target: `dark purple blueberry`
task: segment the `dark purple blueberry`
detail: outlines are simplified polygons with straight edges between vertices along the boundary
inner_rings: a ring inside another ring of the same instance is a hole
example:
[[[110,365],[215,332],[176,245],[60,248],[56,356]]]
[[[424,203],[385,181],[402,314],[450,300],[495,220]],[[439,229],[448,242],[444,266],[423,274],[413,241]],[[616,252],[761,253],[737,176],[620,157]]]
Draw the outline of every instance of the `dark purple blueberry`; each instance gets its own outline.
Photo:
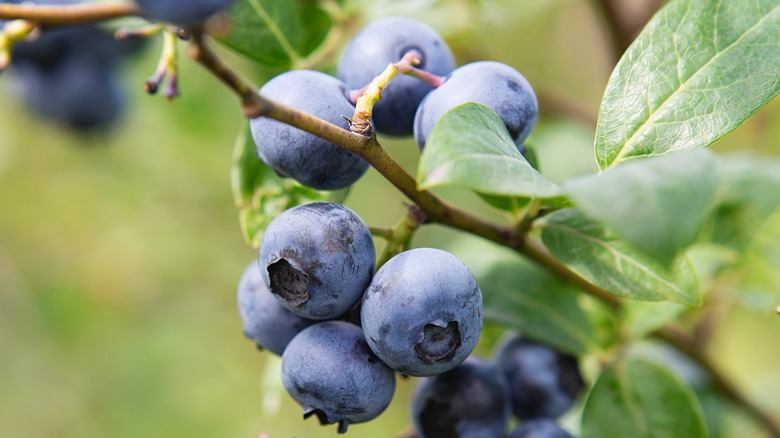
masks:
[[[497,348],[496,365],[506,376],[512,390],[513,412],[519,419],[557,418],[571,408],[583,384],[576,358],[559,352],[546,345],[540,344],[517,335],[511,335]]]
[[[331,203],[313,203],[289,209],[271,221],[264,232],[259,254],[259,263],[263,280],[280,303],[295,314],[305,318],[319,320],[336,318],[347,312],[362,296],[371,279],[375,263],[375,249],[369,229],[359,216],[343,205]]]
[[[192,24],[203,21],[212,15],[229,7],[235,0],[135,0],[146,17],[156,20],[183,25]]]
[[[362,325],[368,344],[378,357],[392,368],[404,374],[414,376],[432,376],[448,371],[462,363],[474,349],[480,336],[482,324],[482,295],[476,280],[464,263],[448,252],[430,248],[417,248],[396,255],[378,270],[365,293],[362,303],[361,317]]]
[[[471,357],[457,367],[440,375],[423,379],[414,394],[412,404],[412,417],[418,438],[495,438],[501,436],[507,425],[511,414],[509,384],[495,366],[478,359]]]
[[[263,281],[256,259],[248,265],[243,274],[239,283],[237,294],[238,309],[243,323],[245,336],[255,342],[259,348],[263,348],[277,355],[281,355],[292,338],[303,329],[315,323],[315,321],[304,319],[294,314],[282,306],[270,291]]]
[[[389,17],[374,22],[366,26],[351,39],[340,59],[338,66],[338,75],[350,89],[360,89],[369,83],[386,69],[388,65],[399,61],[405,53],[413,49],[418,51],[422,57],[422,63],[417,67],[440,76],[448,75],[456,66],[452,53],[444,40],[429,26],[413,19],[398,17]],[[422,99],[432,89],[426,83],[410,76],[401,76],[395,78],[382,93],[382,99],[374,107],[373,120],[376,130],[381,134],[400,136],[412,135],[414,115]]]
[[[394,394],[395,378],[393,371],[381,362],[369,349],[359,327],[343,321],[328,321],[315,324],[305,329],[293,338],[282,355],[282,382],[287,391],[304,409],[304,418],[315,415],[323,425],[338,423],[340,433],[346,432],[348,425],[368,421],[378,416],[389,404]]]
[[[322,190],[333,190],[347,187],[359,179],[368,168],[368,163],[359,156],[323,139],[281,122],[265,117],[250,119],[252,133],[260,159],[280,174],[288,176],[309,187]],[[343,117],[352,117],[355,109],[347,96],[347,91],[343,83],[337,79],[320,72],[308,70],[292,70],[277,76],[268,82],[260,89],[260,93],[269,98],[316,116],[345,129],[349,129],[348,122]]]
[[[428,94],[418,108],[414,122],[414,134],[420,148],[423,148],[436,122],[448,111],[462,104],[469,102],[481,103],[493,109],[503,121],[519,149],[535,125],[538,114],[538,104],[534,91],[524,76],[508,65],[492,61],[481,61],[462,66],[453,71],[443,84]]]
[[[117,41],[112,34],[92,25],[76,25],[63,27],[45,28],[36,40],[29,42],[22,41],[13,45],[12,67],[19,82],[23,97],[28,105],[40,115],[80,131],[90,131],[104,129],[111,126],[120,116],[124,105],[124,97],[118,81],[118,73],[122,59],[141,48],[138,41]],[[79,2],[68,0],[39,0],[31,3],[47,5],[67,5]]]

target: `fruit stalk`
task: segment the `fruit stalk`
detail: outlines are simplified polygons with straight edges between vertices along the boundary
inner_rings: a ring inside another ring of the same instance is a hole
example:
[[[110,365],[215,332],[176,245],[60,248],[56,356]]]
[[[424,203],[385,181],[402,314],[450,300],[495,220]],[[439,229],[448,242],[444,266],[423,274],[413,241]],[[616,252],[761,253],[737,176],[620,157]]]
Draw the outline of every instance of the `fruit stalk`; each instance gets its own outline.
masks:
[[[415,50],[411,50],[405,54],[399,62],[391,64],[367,86],[356,100],[356,106],[351,125],[351,131],[363,135],[370,135],[371,129],[371,123],[374,105],[379,102],[383,91],[397,75],[409,72],[413,69],[413,66],[420,63],[420,53]]]

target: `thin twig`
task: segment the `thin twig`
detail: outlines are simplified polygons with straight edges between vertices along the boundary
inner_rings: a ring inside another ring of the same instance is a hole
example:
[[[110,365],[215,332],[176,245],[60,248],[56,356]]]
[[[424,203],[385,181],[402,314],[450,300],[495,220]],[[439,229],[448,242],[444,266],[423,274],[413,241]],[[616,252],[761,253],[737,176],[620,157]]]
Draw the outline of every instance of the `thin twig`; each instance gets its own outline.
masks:
[[[42,5],[25,3],[21,4],[14,4],[0,3],[0,19],[24,19],[45,26],[57,26],[77,24],[109,20],[117,18],[132,16],[141,16],[141,11],[134,2],[126,1],[109,1],[97,3],[88,2],[63,5]]]
[[[758,406],[737,387],[709,358],[699,347],[694,340],[677,328],[671,325],[667,325],[656,332],[655,336],[673,346],[693,360],[707,372],[719,392],[734,403],[744,409],[746,413],[765,428],[773,438],[780,438],[780,425],[775,420]]]

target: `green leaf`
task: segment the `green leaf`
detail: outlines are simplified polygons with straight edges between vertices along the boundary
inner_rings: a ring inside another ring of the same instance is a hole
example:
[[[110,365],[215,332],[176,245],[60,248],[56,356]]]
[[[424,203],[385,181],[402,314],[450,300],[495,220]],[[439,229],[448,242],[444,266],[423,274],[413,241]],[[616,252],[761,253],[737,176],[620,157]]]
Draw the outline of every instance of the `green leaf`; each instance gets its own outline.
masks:
[[[243,236],[250,247],[259,248],[264,230],[270,221],[285,210],[302,204],[314,202],[340,202],[345,199],[349,188],[331,192],[315,190],[304,186],[289,178],[282,178],[258,158],[248,122],[241,131],[235,144],[231,174],[231,184],[235,202],[239,210],[239,220]]]
[[[638,438],[677,438],[706,437],[707,432],[701,407],[690,387],[667,369],[658,364],[642,360],[631,359],[626,362],[614,364],[602,372],[588,396],[583,407],[581,438],[627,437]]]
[[[708,240],[740,251],[745,250],[766,221],[780,206],[780,159],[758,156],[741,153],[723,156],[719,163],[719,171],[721,186],[712,219],[706,228],[708,232]]]
[[[294,66],[319,46],[333,23],[329,15],[314,4],[291,1],[257,0],[239,0],[229,9],[230,27],[227,33],[218,37],[222,43],[239,53],[268,67],[286,68]]]
[[[532,198],[524,197],[512,197],[483,194],[478,194],[485,202],[498,209],[511,213],[516,216],[518,216],[530,202]],[[536,148],[532,141],[529,138],[524,144],[526,151],[522,155],[531,166],[538,170],[539,168],[536,150]]]
[[[438,186],[455,186],[470,189],[481,194],[523,198],[530,197],[544,199],[565,199],[562,189],[545,178],[527,162],[520,153],[502,121],[494,111],[488,107],[477,103],[466,103],[447,112],[434,127],[423,151],[418,168],[417,181],[419,189],[427,189]]]
[[[672,263],[681,250],[695,242],[711,209],[717,188],[717,162],[714,154],[705,150],[695,150],[637,161],[608,170],[599,175],[584,176],[570,180],[564,184],[564,188],[580,209],[587,215],[606,225],[636,248],[651,256],[664,265]]]
[[[628,336],[634,339],[640,339],[650,334],[667,323],[675,320],[691,307],[668,301],[657,302],[629,301],[625,302],[622,307],[623,317],[623,325]]]
[[[572,269],[590,281],[616,295],[643,301],[660,301],[667,300],[688,305],[699,305],[701,298],[695,273],[688,259],[682,255],[668,268],[634,249],[624,241],[618,239],[610,233],[601,225],[585,216],[578,209],[568,209],[555,212],[545,217],[539,224],[542,228],[542,240],[551,253]]]
[[[593,351],[597,343],[590,323],[578,300],[579,292],[570,285],[542,269],[523,260],[501,261],[494,265],[483,275],[478,278],[483,295],[484,316],[486,320],[511,327],[538,341],[550,344],[563,351],[577,355]]]
[[[595,146],[599,166],[603,169],[634,157],[665,154],[671,151],[706,147],[733,130],[754,114],[780,92],[780,41],[777,31],[780,26],[780,4],[775,0],[674,0],[654,16],[618,63],[608,83],[601,106]]]

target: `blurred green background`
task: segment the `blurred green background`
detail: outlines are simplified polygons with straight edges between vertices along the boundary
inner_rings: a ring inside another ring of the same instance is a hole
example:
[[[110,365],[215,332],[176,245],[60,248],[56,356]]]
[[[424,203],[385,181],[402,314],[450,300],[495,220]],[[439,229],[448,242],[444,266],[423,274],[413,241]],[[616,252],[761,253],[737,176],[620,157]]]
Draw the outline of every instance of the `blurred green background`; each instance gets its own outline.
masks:
[[[277,360],[244,339],[235,305],[235,290],[240,274],[255,254],[242,240],[230,190],[229,175],[233,142],[243,122],[237,101],[221,84],[183,56],[180,83],[183,95],[173,103],[143,94],[141,84],[155,69],[161,42],[156,41],[124,71],[128,107],[121,124],[107,135],[81,136],[35,118],[16,97],[13,72],[0,78],[0,305],[0,437],[251,437],[266,431],[274,438],[336,436],[335,427],[320,427],[314,419],[302,421],[301,412],[280,385]],[[596,170],[591,143],[600,99],[614,61],[603,21],[590,0],[457,0],[443,1],[357,2],[353,26],[383,15],[409,14],[429,23],[449,40],[460,64],[485,58],[508,62],[527,76],[541,98],[541,119],[534,132],[543,172],[554,181]],[[780,215],[775,215],[761,247],[767,251],[735,284],[752,286],[742,303],[722,299],[710,351],[744,389],[780,417],[780,350],[776,349],[780,319],[769,310],[779,303],[777,270]],[[404,199],[372,170],[354,188],[346,203],[373,226],[390,226],[402,215]],[[740,129],[716,145],[716,150],[748,149],[776,155],[780,152],[780,102],[774,101]],[[352,437],[394,437],[409,428],[408,407],[413,380],[401,380],[392,406],[377,421],[349,427]],[[434,225],[420,230],[415,246],[435,246],[453,251],[478,273],[487,245]],[[413,169],[419,154],[413,140],[387,140],[382,144],[409,169]],[[457,191],[442,191],[446,198],[501,219],[473,196]],[[736,417],[723,436],[762,436]],[[267,75],[221,51],[259,85]]]

